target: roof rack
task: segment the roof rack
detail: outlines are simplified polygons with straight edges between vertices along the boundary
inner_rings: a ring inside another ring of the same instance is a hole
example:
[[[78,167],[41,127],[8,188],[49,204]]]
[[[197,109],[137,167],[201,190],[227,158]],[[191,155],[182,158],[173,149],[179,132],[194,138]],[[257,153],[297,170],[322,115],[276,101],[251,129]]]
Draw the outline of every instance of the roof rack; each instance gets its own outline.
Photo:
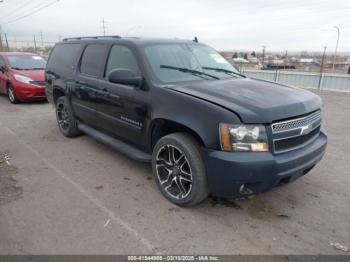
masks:
[[[61,41],[72,41],[76,40],[91,39],[99,39],[114,38],[121,38],[120,36],[116,35],[113,35],[109,36],[92,36],[82,37],[78,37],[66,38]]]

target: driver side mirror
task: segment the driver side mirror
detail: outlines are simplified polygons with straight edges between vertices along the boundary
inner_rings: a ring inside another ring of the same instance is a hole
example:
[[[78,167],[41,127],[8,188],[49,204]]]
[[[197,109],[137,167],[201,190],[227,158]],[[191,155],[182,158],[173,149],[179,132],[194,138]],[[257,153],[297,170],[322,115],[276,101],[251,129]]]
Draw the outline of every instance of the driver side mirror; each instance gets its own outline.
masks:
[[[135,73],[130,70],[126,69],[114,69],[116,70],[112,70],[108,75],[108,81],[112,83],[119,84],[127,85],[132,86],[139,88],[141,87],[143,82],[143,78],[141,76],[137,76]]]
[[[7,67],[5,65],[1,65],[3,66],[0,66],[0,71],[3,73],[7,72]]]

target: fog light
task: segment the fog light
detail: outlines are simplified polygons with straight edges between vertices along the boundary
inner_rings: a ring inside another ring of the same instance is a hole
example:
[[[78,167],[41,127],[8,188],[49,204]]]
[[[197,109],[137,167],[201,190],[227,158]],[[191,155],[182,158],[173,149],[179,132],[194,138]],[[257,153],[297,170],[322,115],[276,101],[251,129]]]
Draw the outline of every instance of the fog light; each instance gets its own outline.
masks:
[[[239,190],[239,191],[242,195],[244,193],[245,185],[246,184],[242,184]]]
[[[242,184],[239,190],[239,193],[242,195],[250,195],[255,193],[249,188],[250,184],[249,183],[247,184]]]

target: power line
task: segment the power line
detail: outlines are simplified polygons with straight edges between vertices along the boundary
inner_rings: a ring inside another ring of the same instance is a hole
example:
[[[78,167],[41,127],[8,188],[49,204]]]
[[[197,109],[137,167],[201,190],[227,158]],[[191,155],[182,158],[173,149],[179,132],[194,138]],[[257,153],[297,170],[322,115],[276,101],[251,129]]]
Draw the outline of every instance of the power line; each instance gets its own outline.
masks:
[[[24,16],[31,12],[35,11],[40,8],[47,4],[48,2],[52,2],[52,0],[46,0],[42,1],[39,0],[39,3],[34,2],[34,5],[31,5],[32,2],[33,4],[33,0],[29,1],[31,2],[26,2],[27,5],[25,6],[28,8],[23,8],[23,5],[21,10],[19,12],[15,12],[9,13],[3,17],[1,17],[1,22],[2,20],[5,24],[6,22],[14,20],[22,16]],[[21,9],[21,8],[22,7],[18,8]]]
[[[28,1],[27,1],[19,6],[16,6],[18,7],[12,9],[6,14],[1,16],[2,19],[10,17],[14,15],[18,15],[15,13],[17,12],[25,7],[26,7],[32,3],[33,1],[34,0],[30,0]]]
[[[24,15],[13,19],[3,23],[5,26],[5,24],[9,24],[25,18],[34,14],[55,4],[61,0],[56,0],[43,6]]]

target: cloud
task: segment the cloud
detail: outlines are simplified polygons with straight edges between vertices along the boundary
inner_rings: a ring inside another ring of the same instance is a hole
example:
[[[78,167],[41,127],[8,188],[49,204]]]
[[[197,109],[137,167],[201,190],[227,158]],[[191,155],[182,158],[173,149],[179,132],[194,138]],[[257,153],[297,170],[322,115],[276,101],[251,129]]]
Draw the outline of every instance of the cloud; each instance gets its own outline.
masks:
[[[102,18],[106,19],[107,33],[122,35],[128,34],[146,37],[185,38],[191,39],[195,36],[219,50],[228,49],[260,50],[262,45],[266,45],[269,50],[285,50],[298,51],[303,50],[316,51],[321,50],[325,44],[331,48],[335,47],[336,31],[332,26],[337,25],[341,28],[340,51],[350,51],[350,36],[348,15],[350,11],[350,1],[344,0],[331,1],[315,0],[304,1],[298,0],[288,1],[266,0],[252,0],[248,1],[234,0],[136,0],[101,0],[97,1],[75,0],[62,0],[56,4],[29,17],[12,24],[4,25],[4,29],[12,38],[15,34],[17,38],[32,39],[34,34],[38,35],[41,30],[46,41],[57,41],[59,35],[66,37],[71,36],[100,35],[102,31]],[[0,22],[6,22],[6,7],[13,9],[21,2],[5,1],[2,5],[3,9],[0,13]],[[32,6],[22,7],[22,11],[29,10]],[[38,4],[43,0],[32,0],[33,4]],[[16,17],[16,11],[12,16]]]

